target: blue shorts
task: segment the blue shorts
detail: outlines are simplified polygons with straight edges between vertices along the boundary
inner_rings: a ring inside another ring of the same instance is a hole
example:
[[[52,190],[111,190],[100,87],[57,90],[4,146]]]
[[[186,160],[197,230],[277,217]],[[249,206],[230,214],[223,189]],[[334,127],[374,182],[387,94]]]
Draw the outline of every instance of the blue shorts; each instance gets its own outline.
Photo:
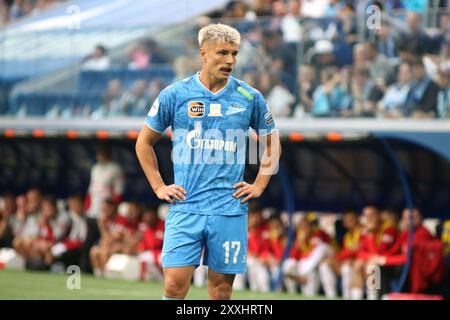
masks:
[[[204,248],[203,264],[206,265],[215,272],[226,274],[231,274],[246,273],[248,227],[247,214],[232,216],[190,214],[181,212],[170,212],[166,218],[162,256],[162,268],[171,267],[193,266],[199,267],[203,250]]]

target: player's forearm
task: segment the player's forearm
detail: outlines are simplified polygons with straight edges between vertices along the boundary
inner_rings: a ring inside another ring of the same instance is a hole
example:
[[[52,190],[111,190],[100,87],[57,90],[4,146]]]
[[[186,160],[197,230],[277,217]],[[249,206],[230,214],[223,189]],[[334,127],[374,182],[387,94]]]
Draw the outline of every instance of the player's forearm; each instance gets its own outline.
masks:
[[[155,192],[160,187],[164,185],[164,182],[159,171],[156,155],[152,146],[137,143],[136,146],[136,152],[138,159],[145,174],[152,188]]]
[[[279,159],[281,155],[281,145],[279,139],[278,134],[271,134],[271,137],[267,139],[266,147],[263,153],[260,163],[259,171],[255,180],[254,184],[263,190],[266,188],[269,182],[272,175],[276,174],[279,164]]]

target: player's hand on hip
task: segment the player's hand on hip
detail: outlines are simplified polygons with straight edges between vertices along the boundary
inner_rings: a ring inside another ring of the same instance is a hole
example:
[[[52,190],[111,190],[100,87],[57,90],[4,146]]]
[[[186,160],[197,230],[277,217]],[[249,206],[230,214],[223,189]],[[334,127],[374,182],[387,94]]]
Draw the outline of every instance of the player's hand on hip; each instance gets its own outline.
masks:
[[[233,188],[238,190],[233,193],[233,197],[237,199],[244,197],[241,201],[241,203],[244,203],[253,198],[258,198],[263,192],[262,188],[261,188],[254,184],[249,184],[245,182],[239,182],[234,185]]]
[[[185,194],[186,194],[186,190],[180,186],[173,184],[168,186],[164,185],[158,188],[155,192],[158,198],[166,201],[173,204],[177,201],[181,201],[186,199]]]

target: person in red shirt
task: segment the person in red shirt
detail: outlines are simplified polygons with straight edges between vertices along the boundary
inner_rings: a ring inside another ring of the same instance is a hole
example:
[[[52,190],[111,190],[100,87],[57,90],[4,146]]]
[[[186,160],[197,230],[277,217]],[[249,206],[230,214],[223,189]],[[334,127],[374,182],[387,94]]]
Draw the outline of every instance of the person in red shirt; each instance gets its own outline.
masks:
[[[248,243],[247,272],[249,285],[251,291],[268,292],[270,289],[270,276],[267,268],[263,261],[263,254],[268,250],[269,228],[268,222],[263,218],[263,207],[258,202],[254,201],[249,204],[248,223]]]
[[[117,252],[130,255],[137,255],[137,248],[138,244],[142,237],[142,233],[143,233],[140,229],[143,212],[142,207],[139,202],[135,201],[129,201],[127,208],[127,212],[125,218],[125,228],[123,232],[123,238],[121,242],[120,241],[121,246],[117,248]]]
[[[336,296],[335,276],[330,266],[326,261],[334,255],[334,250],[331,238],[325,232],[318,228],[316,219],[308,214],[305,218],[301,219],[297,227],[296,239],[290,253],[290,258],[287,259],[283,265],[283,271],[285,275],[285,284],[288,292],[293,293],[297,291],[297,283],[301,284],[302,293],[307,296],[314,296],[318,294],[320,286],[320,281],[322,282],[326,296],[332,298]]]
[[[422,224],[422,214],[416,207],[412,211],[412,217],[414,226],[413,243],[413,257],[409,273],[410,291],[414,293],[418,293],[424,290],[432,283],[438,283],[443,279],[444,267],[443,251],[441,249],[442,243],[433,236]],[[382,266],[396,266],[405,264],[407,260],[411,211],[404,208],[402,222],[404,228],[393,247],[387,252],[374,256],[370,259],[369,263]]]
[[[271,270],[275,270],[278,267],[283,255],[285,249],[287,244],[287,236],[286,232],[285,227],[279,215],[274,215],[269,218],[268,225],[269,225],[268,232],[267,246],[264,249],[261,255],[262,260]],[[275,274],[274,272],[271,273]]]
[[[139,227],[142,236],[137,248],[138,256],[141,266],[141,280],[162,280],[163,278],[161,263],[161,256],[164,232],[164,221],[158,217],[158,206],[149,205],[145,207],[142,216],[142,221]]]
[[[69,229],[68,218],[66,212],[59,212],[57,206],[55,198],[52,196],[45,196],[42,201],[41,211],[37,219],[36,232],[36,236],[33,238],[29,248],[28,255],[25,257],[27,261],[27,267],[34,269],[45,269],[51,265],[52,259],[51,249],[56,242],[61,240],[67,233]]]
[[[379,210],[374,206],[368,206],[363,209],[363,217],[365,221],[365,234],[361,239],[361,243],[357,255],[356,260],[353,265],[352,286],[351,293],[352,299],[358,300],[363,298],[363,292],[365,280],[367,280],[370,275],[367,271],[369,266],[371,266],[369,262],[372,257],[390,252],[395,242],[398,235],[398,230],[395,226],[388,224],[383,224]],[[374,286],[367,287],[367,299],[378,299],[378,286]]]

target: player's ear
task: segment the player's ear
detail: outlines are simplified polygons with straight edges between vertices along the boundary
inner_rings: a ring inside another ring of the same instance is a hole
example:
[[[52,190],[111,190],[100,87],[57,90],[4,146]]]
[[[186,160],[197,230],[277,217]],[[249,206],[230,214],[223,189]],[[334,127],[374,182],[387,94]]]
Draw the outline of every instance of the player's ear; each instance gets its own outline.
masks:
[[[206,50],[202,47],[200,47],[199,52],[200,50],[200,55],[202,62],[206,63],[207,61],[206,54]]]

